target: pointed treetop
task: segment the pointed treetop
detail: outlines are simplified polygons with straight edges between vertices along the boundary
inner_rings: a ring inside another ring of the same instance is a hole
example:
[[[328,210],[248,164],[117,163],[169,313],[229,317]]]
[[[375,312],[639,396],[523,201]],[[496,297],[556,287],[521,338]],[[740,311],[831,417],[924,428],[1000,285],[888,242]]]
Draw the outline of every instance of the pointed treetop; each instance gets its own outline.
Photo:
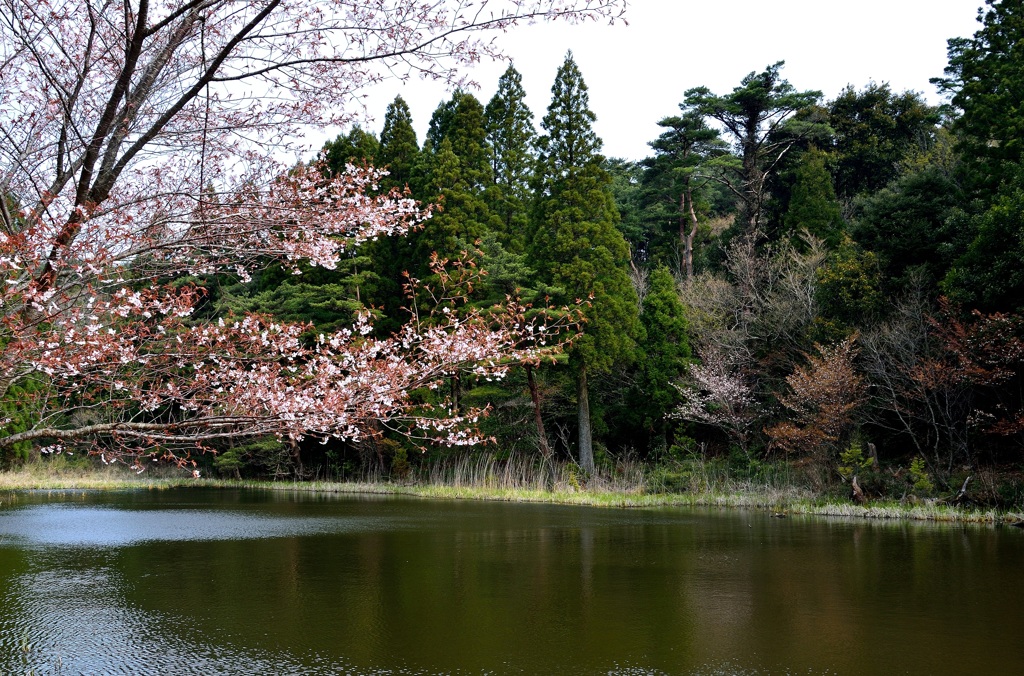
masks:
[[[525,185],[531,162],[531,147],[536,136],[533,124],[533,114],[525,102],[526,93],[523,87],[521,74],[511,64],[498,81],[498,90],[488,103],[485,111],[487,132],[493,149],[493,165],[495,180],[499,185],[508,186],[518,183]]]
[[[437,152],[440,147],[442,140],[450,134],[455,125],[456,110],[463,95],[461,88],[457,88],[452,94],[451,98],[440,103],[434,111],[430,120],[424,143],[424,151]]]
[[[389,169],[390,174],[385,182],[386,187],[403,187],[409,183],[419,151],[418,143],[412,121],[411,113],[407,104],[401,96],[397,96],[387,108],[384,119],[384,123],[380,138],[377,160],[378,164]]]
[[[552,100],[542,121],[542,127],[547,133],[539,141],[542,156],[549,165],[549,175],[555,177],[595,160],[600,161],[601,140],[593,130],[592,125],[596,120],[596,115],[590,110],[588,89],[570,50],[562,66],[558,70],[552,90]]]

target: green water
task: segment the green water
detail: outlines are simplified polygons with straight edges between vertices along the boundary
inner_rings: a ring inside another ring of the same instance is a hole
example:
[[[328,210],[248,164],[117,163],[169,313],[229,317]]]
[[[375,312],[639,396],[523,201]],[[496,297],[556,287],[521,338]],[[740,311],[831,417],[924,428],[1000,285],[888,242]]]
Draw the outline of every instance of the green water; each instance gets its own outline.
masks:
[[[609,510],[571,507],[189,489],[110,494],[68,492],[0,495],[0,673],[253,674],[437,674],[863,673],[964,674],[1024,673],[1024,533],[1016,529],[791,518],[775,519],[760,513],[680,510]]]

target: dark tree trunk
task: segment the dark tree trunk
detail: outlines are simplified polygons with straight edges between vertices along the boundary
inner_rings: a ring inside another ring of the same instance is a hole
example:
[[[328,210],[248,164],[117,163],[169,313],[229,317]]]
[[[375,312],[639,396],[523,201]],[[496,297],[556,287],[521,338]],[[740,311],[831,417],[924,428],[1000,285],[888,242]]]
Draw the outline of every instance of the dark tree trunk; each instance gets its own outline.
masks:
[[[543,421],[540,396],[534,373],[534,367],[527,363],[525,366],[530,393],[533,404],[535,421],[538,435],[540,451],[545,459],[550,459],[552,455],[550,447],[547,439]]]
[[[294,440],[288,440],[288,442],[290,453],[295,469],[295,476],[298,480],[304,478],[305,474],[304,466],[302,462],[300,444]]]
[[[582,469],[589,474],[595,470],[592,440],[592,435],[586,367],[582,366],[580,370],[578,382],[578,416],[579,438],[579,463]]]
[[[461,375],[457,373],[450,377],[450,386],[452,406],[452,410],[457,414],[461,411]]]

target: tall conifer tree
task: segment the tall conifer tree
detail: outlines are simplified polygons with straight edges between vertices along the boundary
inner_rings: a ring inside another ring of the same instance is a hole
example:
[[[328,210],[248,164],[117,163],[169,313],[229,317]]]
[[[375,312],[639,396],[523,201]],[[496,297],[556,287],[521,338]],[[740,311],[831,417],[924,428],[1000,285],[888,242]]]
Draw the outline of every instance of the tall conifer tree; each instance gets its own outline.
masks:
[[[951,97],[951,104],[962,112],[953,122],[953,128],[958,134],[958,145],[968,172],[966,177],[980,197],[991,199],[1002,184],[1008,183],[1008,177],[1020,173],[1024,160],[1024,4],[1019,0],[984,0],[987,7],[979,9],[978,20],[983,26],[970,38],[953,38],[948,41],[949,64],[945,70],[947,77],[931,80]]]
[[[390,173],[384,183],[386,187],[395,187],[404,188],[410,183],[419,153],[419,148],[409,107],[401,96],[396,96],[395,100],[386,109],[383,127],[380,137],[377,161],[380,166],[386,166]]]
[[[565,289],[566,301],[591,299],[585,310],[586,322],[583,334],[570,350],[570,361],[577,379],[580,466],[587,472],[594,470],[588,377],[605,372],[615,363],[629,360],[632,356],[638,323],[637,297],[626,271],[629,257],[628,246],[616,226],[618,215],[611,193],[609,176],[603,167],[604,159],[600,154],[602,143],[591,127],[596,117],[589,107],[589,95],[581,74],[570,52],[559,69],[552,90],[553,97],[542,123],[545,134],[539,139],[534,216],[533,252],[536,263],[551,284]]]
[[[433,113],[429,122],[423,148],[424,152],[436,152],[440,147],[441,141],[448,136],[454,127],[456,110],[463,93],[458,87],[453,93],[451,98],[438,104]]]
[[[381,189],[406,189],[413,180],[420,153],[409,107],[400,95],[386,109],[377,157],[377,165],[388,169],[389,175],[381,181]],[[383,308],[386,318],[377,325],[380,332],[386,334],[398,327],[404,300],[403,294],[404,274],[413,263],[412,248],[408,237],[390,237],[366,244],[367,252],[374,260],[374,267],[380,278],[380,293],[371,298],[373,304]]]
[[[421,199],[439,204],[440,208],[425,226],[424,230],[414,236],[415,247],[424,264],[433,251],[446,258],[454,257],[472,245],[488,231],[492,224],[492,216],[484,196],[485,190],[492,185],[491,151],[484,122],[484,107],[474,95],[457,90],[450,100],[439,105],[434,114],[422,158]]]
[[[452,119],[452,125],[445,137],[449,139],[454,153],[459,159],[462,167],[463,179],[470,190],[479,195],[493,182],[492,161],[492,150],[487,137],[484,107],[476,97],[468,93],[461,93],[458,98]]]
[[[638,355],[635,381],[626,401],[633,428],[639,427],[639,438],[645,437],[649,448],[658,445],[669,447],[672,442],[667,415],[679,401],[679,391],[674,385],[683,375],[692,355],[689,340],[686,312],[676,288],[676,281],[667,267],[661,266],[652,271],[649,278],[649,289],[644,299],[640,319],[643,330]]]
[[[431,254],[436,252],[441,257],[450,259],[458,256],[461,251],[467,250],[487,232],[489,212],[482,198],[467,179],[472,172],[455,152],[451,140],[445,136],[437,150],[430,158],[430,169],[424,189],[424,198],[438,204],[439,208],[421,231],[415,235],[415,245],[418,259],[424,264],[429,260]],[[418,274],[426,274],[425,266]]]
[[[492,149],[492,165],[495,190],[488,193],[490,207],[501,223],[500,237],[504,245],[517,252],[523,251],[526,245],[524,234],[528,220],[528,206],[530,199],[529,183],[534,167],[533,145],[537,136],[533,126],[533,114],[525,103],[525,94],[520,73],[511,64],[499,80],[498,90],[486,106],[486,126]]]

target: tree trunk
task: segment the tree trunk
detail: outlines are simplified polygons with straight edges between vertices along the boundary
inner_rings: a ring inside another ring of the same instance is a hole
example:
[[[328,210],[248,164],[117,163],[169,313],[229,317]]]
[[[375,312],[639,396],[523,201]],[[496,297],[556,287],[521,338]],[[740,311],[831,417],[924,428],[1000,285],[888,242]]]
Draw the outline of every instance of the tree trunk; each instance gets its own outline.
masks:
[[[530,393],[533,404],[535,421],[539,440],[539,447],[543,457],[547,460],[551,458],[552,454],[546,435],[542,416],[540,396],[534,375],[534,367],[530,364],[526,364],[525,366]]]
[[[856,474],[852,479],[851,486],[853,499],[860,505],[866,504],[867,500],[863,491],[859,484]]]
[[[460,413],[461,405],[461,378],[459,373],[454,373],[450,379],[450,385],[452,408],[453,412],[457,414]]]
[[[585,364],[580,370],[578,381],[578,416],[579,438],[579,463],[582,469],[589,474],[595,470],[593,451],[588,389]]]
[[[680,198],[680,234],[683,244],[684,267],[687,280],[691,280],[693,276],[693,248],[694,242],[698,229],[698,221],[693,204],[692,191],[688,185],[685,191]],[[688,209],[691,227],[688,233],[685,230],[685,222],[684,207],[688,204]]]
[[[289,439],[288,442],[290,453],[294,466],[295,477],[300,480],[305,477],[305,472],[301,456],[301,451],[299,443],[293,439]]]
[[[880,468],[876,447],[874,443],[868,441],[867,446],[869,452],[869,456],[872,462],[872,470],[878,471]]]

